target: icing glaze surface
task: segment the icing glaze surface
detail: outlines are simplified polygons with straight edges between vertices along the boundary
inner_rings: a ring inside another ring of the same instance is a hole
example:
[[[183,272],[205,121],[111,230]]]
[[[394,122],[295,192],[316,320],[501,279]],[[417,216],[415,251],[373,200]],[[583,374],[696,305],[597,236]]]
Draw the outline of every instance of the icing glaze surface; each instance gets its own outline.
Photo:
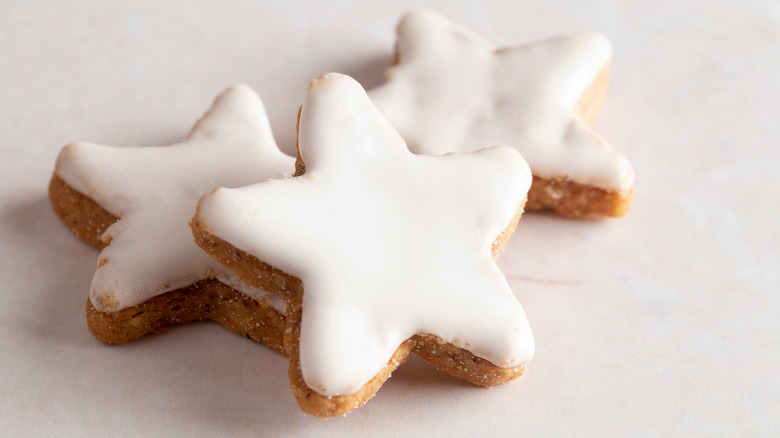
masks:
[[[483,38],[429,11],[415,11],[406,15],[399,24],[397,48],[399,63],[388,71],[386,83],[368,92],[371,99],[403,136],[414,153],[439,155],[449,152],[469,152],[489,145],[504,144],[515,147],[528,162],[535,176],[550,179],[566,178],[578,183],[615,191],[629,190],[633,186],[634,173],[629,162],[589,128],[574,112],[579,100],[611,59],[611,45],[605,37],[592,33],[556,38],[534,44],[497,50]]]
[[[215,277],[225,284],[256,299],[264,299],[278,311],[285,311],[283,298],[246,285],[234,274],[209,257],[195,244],[188,224],[199,198],[219,186],[236,187],[290,174],[294,169],[294,159],[281,152],[274,141],[261,99],[249,87],[238,85],[230,88],[217,98],[209,112],[198,122],[184,142],[163,147],[110,147],[82,142],[73,143],[63,148],[58,158],[55,173],[72,188],[94,200],[103,208],[120,219],[108,228],[100,239],[111,243],[102,250],[90,290],[91,303],[100,311],[113,311],[137,305],[159,294],[190,285],[205,278]]]
[[[376,109],[358,83],[345,75],[327,74],[312,83],[300,115],[299,148],[307,173],[295,178],[270,181],[235,189],[219,189],[201,199],[198,218],[209,232],[269,264],[301,279],[304,285],[300,345],[301,370],[307,385],[324,396],[353,394],[381,370],[401,343],[418,333],[432,334],[505,368],[529,361],[535,345],[523,310],[491,256],[491,244],[508,225],[525,198],[531,182],[530,168],[514,149],[502,145],[467,154],[425,156],[412,154],[396,131]]]

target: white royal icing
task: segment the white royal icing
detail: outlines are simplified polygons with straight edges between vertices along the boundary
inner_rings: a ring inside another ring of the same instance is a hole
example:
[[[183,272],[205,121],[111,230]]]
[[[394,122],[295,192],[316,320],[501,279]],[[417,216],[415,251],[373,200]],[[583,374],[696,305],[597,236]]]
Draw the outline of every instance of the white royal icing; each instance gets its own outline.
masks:
[[[419,154],[443,154],[449,152],[469,152],[486,145],[503,144],[515,147],[530,165],[534,175],[548,179],[566,178],[575,182],[614,191],[625,191],[633,186],[634,174],[629,162],[590,129],[575,113],[575,108],[584,93],[611,59],[611,45],[605,37],[591,33],[553,39],[530,45],[497,50],[483,38],[429,11],[415,11],[406,15],[399,24],[397,48],[400,62],[389,70],[387,82],[368,92],[371,99],[403,136],[412,151]]]
[[[291,174],[294,169],[294,159],[281,152],[274,141],[264,107],[259,97],[248,86],[238,85],[230,88],[217,98],[209,112],[201,119],[184,142],[164,147],[110,147],[81,142],[71,144],[62,149],[54,172],[72,188],[96,201],[101,207],[120,219],[108,228],[101,239],[111,243],[101,251],[90,291],[91,302],[98,311],[113,311],[139,304],[159,294],[190,285],[200,280],[214,276],[222,282],[254,298],[265,300],[277,310],[285,311],[284,298],[246,285],[234,274],[212,259],[195,244],[188,222],[194,213],[198,198],[219,186],[237,187]]]
[[[327,74],[312,83],[300,115],[299,148],[307,173],[293,179],[275,180],[236,189],[219,189],[200,200],[199,218],[209,232],[268,263],[301,279],[304,286],[300,343],[301,375],[309,387],[326,396],[353,394],[381,370],[401,343],[416,334],[432,334],[505,368],[529,361],[535,345],[523,310],[491,256],[491,244],[509,224],[525,197],[531,182],[530,169],[514,149],[501,145],[473,153],[423,156],[410,153],[403,140],[370,101],[360,85],[347,75]]]

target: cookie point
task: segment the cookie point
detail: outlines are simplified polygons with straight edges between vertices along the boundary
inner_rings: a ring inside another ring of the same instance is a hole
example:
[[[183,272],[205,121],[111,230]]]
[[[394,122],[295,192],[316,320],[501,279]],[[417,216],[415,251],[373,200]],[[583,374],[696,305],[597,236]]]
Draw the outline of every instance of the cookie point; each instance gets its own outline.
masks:
[[[62,170],[63,166],[68,167],[68,164],[63,164],[72,159],[72,155],[76,153],[84,146],[84,142],[76,141],[63,146],[58,155],[55,165],[54,173],[59,175],[60,171]]]
[[[604,35],[600,33],[592,31],[584,32],[575,36],[577,41],[584,46],[588,46],[596,48],[608,54],[608,57],[611,57],[612,49],[612,45],[610,40]]]
[[[350,76],[338,73],[329,73],[321,75],[318,79],[311,82],[309,86],[309,96],[334,96],[339,93],[354,92],[360,90],[364,95],[365,92],[360,84]],[[308,101],[302,105],[305,107],[312,103]]]
[[[315,86],[319,83],[324,82],[329,82],[341,80],[348,80],[355,81],[349,76],[344,74],[331,72],[329,73],[324,73],[318,78],[310,82],[309,89],[313,88]]]
[[[333,73],[324,73],[319,76],[319,77],[315,79],[310,81],[308,86],[308,90],[312,90],[319,82],[324,81],[332,77]]]
[[[226,89],[223,93],[223,95],[236,95],[255,96],[256,94],[252,88],[245,84],[239,83],[240,84],[235,84]]]
[[[66,145],[64,148],[71,149],[75,149],[84,147],[89,144],[89,143],[82,141],[76,141]]]
[[[69,154],[77,153],[82,149],[91,147],[93,144],[88,142],[82,141],[75,141],[64,146],[61,150],[58,157],[60,159],[65,156]]]
[[[418,8],[410,11],[403,15],[400,21],[403,23],[407,21],[414,21],[418,20],[423,21],[440,20],[444,18],[441,15],[429,9],[422,8]]]

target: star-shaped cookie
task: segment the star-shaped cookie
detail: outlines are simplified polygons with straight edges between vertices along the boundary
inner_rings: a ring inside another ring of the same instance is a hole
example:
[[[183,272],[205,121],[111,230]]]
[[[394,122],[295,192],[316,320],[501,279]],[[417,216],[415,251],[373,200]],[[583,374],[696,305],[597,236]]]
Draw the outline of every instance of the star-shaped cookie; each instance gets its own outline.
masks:
[[[432,12],[413,11],[402,18],[397,30],[397,63],[388,71],[386,83],[368,92],[371,99],[397,129],[414,153],[439,155],[450,152],[469,152],[488,145],[503,144],[515,147],[530,165],[534,178],[526,209],[548,209],[571,217],[620,216],[627,211],[633,199],[634,172],[628,160],[611,147],[588,126],[601,104],[606,87],[611,56],[611,45],[605,37],[592,33],[556,38],[530,45],[497,49],[484,39]]]
[[[263,105],[259,97],[248,86],[236,85],[222,93],[182,143],[159,147],[110,147],[81,142],[66,145],[59,154],[50,186],[50,198],[55,211],[78,236],[102,249],[92,283],[87,308],[90,330],[103,342],[119,343],[193,319],[213,319],[240,333],[264,342],[281,351],[285,306],[283,298],[249,286],[206,254],[194,243],[188,222],[200,197],[219,186],[237,187],[291,174],[294,170],[294,159],[281,152],[274,141]]]
[[[270,181],[236,189],[218,189],[201,200],[191,224],[197,243],[253,286],[283,293],[288,297],[290,375],[294,393],[303,410],[318,417],[340,415],[366,402],[395,368],[413,351],[447,373],[480,385],[491,386],[519,376],[533,353],[534,343],[525,314],[492,256],[513,230],[532,180],[529,167],[512,147],[498,146],[472,153],[425,156],[411,154],[401,137],[372,104],[360,85],[348,76],[330,73],[311,83],[299,120],[299,173],[295,178]]]

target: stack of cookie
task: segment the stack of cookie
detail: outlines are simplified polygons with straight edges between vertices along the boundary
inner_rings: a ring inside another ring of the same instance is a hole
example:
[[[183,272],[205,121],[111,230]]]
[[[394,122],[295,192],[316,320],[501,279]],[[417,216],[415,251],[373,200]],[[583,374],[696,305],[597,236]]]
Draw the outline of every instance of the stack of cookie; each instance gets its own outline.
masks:
[[[275,144],[261,99],[248,86],[233,86],[220,96],[183,142],[166,147],[112,148],[86,143],[69,144],[61,152],[49,187],[53,208],[77,236],[102,249],[87,303],[87,321],[92,334],[105,343],[121,343],[189,321],[209,318],[291,357],[289,375],[296,400],[305,412],[322,417],[341,415],[366,402],[412,351],[440,370],[478,385],[491,386],[519,377],[533,353],[534,341],[523,310],[494,261],[510,237],[524,209],[546,209],[571,217],[620,216],[629,208],[633,194],[633,172],[628,162],[588,128],[604,96],[611,48],[602,36],[588,34],[498,51],[481,38],[431,12],[419,11],[405,15],[398,29],[398,56],[387,83],[367,93],[350,77],[331,72],[312,82],[299,114],[297,158],[286,156]]]

